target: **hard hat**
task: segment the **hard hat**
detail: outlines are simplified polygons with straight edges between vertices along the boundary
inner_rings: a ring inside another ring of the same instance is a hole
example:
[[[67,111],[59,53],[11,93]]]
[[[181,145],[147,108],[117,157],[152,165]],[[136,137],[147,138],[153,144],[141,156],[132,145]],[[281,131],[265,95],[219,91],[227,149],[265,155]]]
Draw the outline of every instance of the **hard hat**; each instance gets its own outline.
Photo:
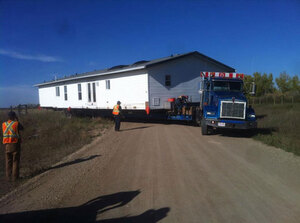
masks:
[[[119,101],[117,101],[117,104],[120,105],[122,103]]]

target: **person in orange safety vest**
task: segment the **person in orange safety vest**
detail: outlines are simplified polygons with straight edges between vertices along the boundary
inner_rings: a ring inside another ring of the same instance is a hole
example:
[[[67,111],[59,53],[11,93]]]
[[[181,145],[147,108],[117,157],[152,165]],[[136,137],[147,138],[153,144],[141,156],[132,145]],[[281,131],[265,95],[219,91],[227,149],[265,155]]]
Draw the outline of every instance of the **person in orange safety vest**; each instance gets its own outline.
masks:
[[[119,101],[118,100],[117,105],[114,106],[112,114],[113,114],[115,122],[115,131],[120,131],[121,119],[121,117],[120,117],[122,109],[120,105],[122,103]]]
[[[8,121],[2,123],[3,139],[3,143],[5,147],[6,170],[6,176],[8,180],[15,180],[19,178],[19,168],[20,160],[21,138],[19,132],[19,130],[23,130],[23,126],[19,123],[16,113],[12,111],[8,113]]]

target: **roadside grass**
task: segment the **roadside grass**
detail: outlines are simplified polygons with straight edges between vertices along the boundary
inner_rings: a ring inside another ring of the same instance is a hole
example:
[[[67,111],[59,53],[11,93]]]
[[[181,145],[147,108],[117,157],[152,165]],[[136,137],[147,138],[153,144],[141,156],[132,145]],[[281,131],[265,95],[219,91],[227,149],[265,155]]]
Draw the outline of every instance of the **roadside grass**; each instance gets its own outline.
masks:
[[[28,115],[23,115],[18,119],[24,127],[24,130],[20,132],[22,137],[21,154],[20,174],[21,180],[17,184],[33,176],[46,170],[64,157],[72,153],[80,148],[84,145],[90,143],[94,137],[100,136],[104,130],[112,126],[112,122],[110,120],[99,118],[83,118],[77,117],[67,118],[63,112],[48,110],[32,110],[34,109],[28,111]],[[1,143],[0,164],[2,168],[0,168],[0,196],[4,194],[14,187],[15,184],[6,182],[5,177],[5,160],[4,147],[2,143],[2,132],[1,135]],[[7,116],[8,110],[2,110],[0,113],[0,121],[1,123],[7,120]]]
[[[269,104],[255,105],[253,106],[256,112],[258,124],[258,132],[253,138],[261,141],[265,143],[282,149],[286,151],[294,153],[296,155],[300,155],[300,139],[299,135],[300,131],[300,103],[296,103],[294,104],[279,104],[275,105]]]

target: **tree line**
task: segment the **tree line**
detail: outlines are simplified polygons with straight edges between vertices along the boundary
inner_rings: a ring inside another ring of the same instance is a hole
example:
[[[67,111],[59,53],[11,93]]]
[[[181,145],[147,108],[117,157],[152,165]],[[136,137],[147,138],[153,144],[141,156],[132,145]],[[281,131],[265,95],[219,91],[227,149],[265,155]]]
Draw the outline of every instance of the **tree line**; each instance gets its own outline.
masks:
[[[256,86],[256,96],[259,97],[269,94],[289,94],[296,95],[300,94],[300,81],[298,76],[297,75],[291,76],[285,72],[281,72],[278,78],[275,78],[275,84],[274,81],[273,74],[271,73],[267,74],[267,73],[254,72],[253,75],[246,75],[245,78],[245,83],[254,82]]]

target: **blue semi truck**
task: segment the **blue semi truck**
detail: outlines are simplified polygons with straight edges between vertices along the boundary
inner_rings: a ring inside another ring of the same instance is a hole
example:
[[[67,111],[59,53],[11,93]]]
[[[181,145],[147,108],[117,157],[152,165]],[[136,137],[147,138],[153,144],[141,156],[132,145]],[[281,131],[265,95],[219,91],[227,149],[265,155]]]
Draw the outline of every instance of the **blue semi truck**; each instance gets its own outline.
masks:
[[[250,106],[245,95],[245,86],[243,81],[244,75],[235,73],[213,72],[201,72],[200,79],[200,88],[199,92],[200,96],[200,103],[197,104],[188,102],[188,96],[180,96],[179,98],[172,101],[172,110],[168,115],[168,120],[180,120],[193,121],[202,127],[202,135],[208,135],[214,130],[219,128],[236,129],[246,129],[251,130],[256,128],[257,126],[256,118],[254,109]],[[255,86],[252,82],[250,88],[250,94],[254,94],[255,90]]]

